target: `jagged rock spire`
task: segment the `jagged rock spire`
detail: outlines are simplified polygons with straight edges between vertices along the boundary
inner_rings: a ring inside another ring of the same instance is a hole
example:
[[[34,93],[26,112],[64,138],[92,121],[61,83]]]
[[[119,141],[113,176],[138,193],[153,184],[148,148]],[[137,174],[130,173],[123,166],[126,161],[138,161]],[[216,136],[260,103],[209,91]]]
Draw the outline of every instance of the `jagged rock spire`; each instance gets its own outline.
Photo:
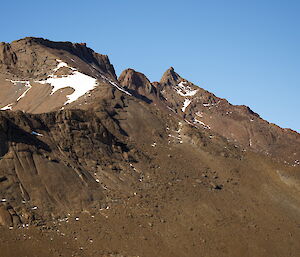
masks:
[[[160,81],[160,84],[164,85],[165,84],[169,84],[167,85],[173,84],[179,82],[180,78],[181,79],[180,75],[176,73],[173,67],[170,67],[163,75]]]
[[[132,69],[127,69],[123,71],[119,77],[119,82],[122,86],[132,90],[139,90],[140,88],[144,88],[146,92],[151,93],[153,89],[153,87],[150,82],[148,78],[142,73],[136,71]]]

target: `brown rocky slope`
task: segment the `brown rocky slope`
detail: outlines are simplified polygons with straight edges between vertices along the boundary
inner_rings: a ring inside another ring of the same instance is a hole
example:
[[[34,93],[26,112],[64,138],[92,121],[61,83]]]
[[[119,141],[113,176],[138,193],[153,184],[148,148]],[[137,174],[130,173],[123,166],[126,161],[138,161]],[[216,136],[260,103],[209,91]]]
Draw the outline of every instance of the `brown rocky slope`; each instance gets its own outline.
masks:
[[[1,108],[12,104],[0,112],[0,222],[0,256],[174,256],[295,256],[299,253],[300,225],[300,203],[299,134],[278,127],[263,120],[245,106],[234,106],[182,78],[171,67],[164,75],[160,82],[152,83],[142,74],[130,69],[123,72],[117,81],[114,70],[107,57],[97,54],[82,44],[63,43],[33,38],[28,38],[2,45],[1,56]],[[65,86],[50,94],[61,82],[56,81],[67,81]],[[79,88],[72,76],[82,79]],[[82,87],[92,82],[92,86],[80,92]]]

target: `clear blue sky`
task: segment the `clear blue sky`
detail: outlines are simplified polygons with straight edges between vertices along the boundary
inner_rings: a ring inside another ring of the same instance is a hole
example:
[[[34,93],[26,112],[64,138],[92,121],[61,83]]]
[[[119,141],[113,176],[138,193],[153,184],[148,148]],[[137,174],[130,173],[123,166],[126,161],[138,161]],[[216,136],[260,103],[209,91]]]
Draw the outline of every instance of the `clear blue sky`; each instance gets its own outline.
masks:
[[[265,119],[278,125],[300,131],[300,0],[197,0],[174,1],[101,0],[63,0],[59,1],[16,0],[1,2],[0,31],[0,41],[9,42],[27,36],[34,36],[57,40],[79,42],[87,42],[88,46],[103,54],[108,54],[118,74],[124,69],[130,67],[146,74],[152,81],[159,80],[163,72],[171,66],[183,77],[223,98],[227,98],[231,103],[248,105]]]

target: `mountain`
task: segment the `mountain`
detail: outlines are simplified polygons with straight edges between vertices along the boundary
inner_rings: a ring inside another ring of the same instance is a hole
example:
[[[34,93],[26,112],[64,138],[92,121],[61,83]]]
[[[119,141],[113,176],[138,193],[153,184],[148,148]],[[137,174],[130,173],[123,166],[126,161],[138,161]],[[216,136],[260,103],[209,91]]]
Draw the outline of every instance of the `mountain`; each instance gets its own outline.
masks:
[[[199,126],[213,131],[223,136],[228,140],[241,146],[255,150],[264,154],[269,155],[291,164],[295,164],[295,160],[299,159],[299,134],[291,130],[281,128],[262,119],[247,106],[236,106],[229,103],[226,99],[222,99],[182,78],[175,72],[173,68],[169,68],[164,74],[160,82],[162,95],[168,100],[169,107],[176,113],[186,120],[199,127]]]
[[[262,119],[248,107],[233,105],[183,78],[171,67],[163,75],[159,82],[152,82],[143,74],[132,69],[125,69],[117,79],[114,68],[107,56],[96,53],[83,43],[55,42],[39,38],[25,38],[11,43],[1,43],[0,48],[0,181],[0,222],[1,256],[205,256],[267,256],[296,256],[300,250],[299,242],[300,192],[300,137],[297,132],[281,128]]]
[[[59,109],[67,103],[71,103],[78,99],[97,86],[100,81],[116,81],[116,77],[114,69],[107,56],[98,54],[88,48],[83,44],[73,44],[69,42],[53,42],[38,38],[25,38],[8,44],[2,43],[0,46],[0,68],[1,74],[0,79],[2,87],[3,93],[0,100],[3,109],[20,110],[35,113],[42,113]],[[65,88],[66,85],[71,85],[71,87]]]

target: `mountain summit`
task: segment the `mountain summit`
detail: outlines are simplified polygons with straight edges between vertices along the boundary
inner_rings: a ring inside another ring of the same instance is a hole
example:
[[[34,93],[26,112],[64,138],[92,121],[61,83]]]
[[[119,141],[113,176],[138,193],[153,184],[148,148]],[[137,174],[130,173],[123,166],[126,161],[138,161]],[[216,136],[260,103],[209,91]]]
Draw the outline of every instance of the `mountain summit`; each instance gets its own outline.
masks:
[[[143,74],[132,69],[125,69],[117,79],[114,68],[107,56],[95,52],[83,43],[59,42],[33,37],[0,44],[0,222],[1,257],[27,255],[51,256],[45,249],[51,249],[53,256],[238,256],[248,254],[254,256],[287,256],[296,256],[300,251],[299,241],[300,177],[300,134],[291,130],[281,128],[264,120],[247,106],[236,106],[183,78],[171,66],[163,75],[160,82],[152,82]]]
[[[178,82],[178,81],[180,78],[180,76],[175,72],[173,67],[170,67],[163,75],[160,81],[161,84],[170,84]]]

